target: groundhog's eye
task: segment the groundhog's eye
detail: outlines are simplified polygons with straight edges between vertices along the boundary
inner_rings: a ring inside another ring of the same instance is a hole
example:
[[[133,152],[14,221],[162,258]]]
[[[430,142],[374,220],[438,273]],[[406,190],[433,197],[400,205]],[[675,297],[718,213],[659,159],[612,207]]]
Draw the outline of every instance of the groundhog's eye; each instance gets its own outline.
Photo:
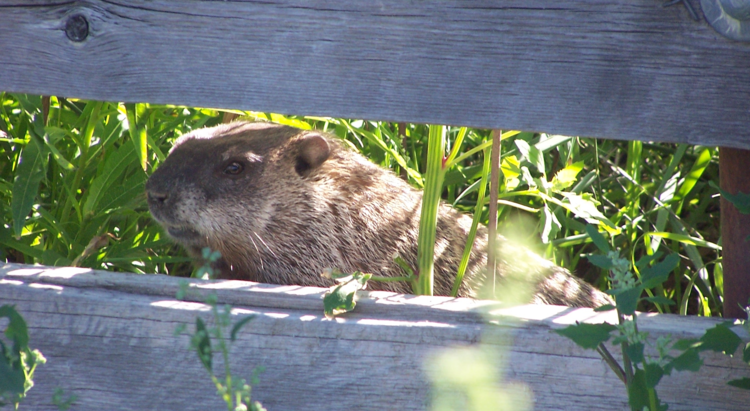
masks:
[[[244,169],[244,167],[241,163],[237,162],[232,162],[226,166],[223,172],[226,174],[235,175],[237,175],[241,173]]]

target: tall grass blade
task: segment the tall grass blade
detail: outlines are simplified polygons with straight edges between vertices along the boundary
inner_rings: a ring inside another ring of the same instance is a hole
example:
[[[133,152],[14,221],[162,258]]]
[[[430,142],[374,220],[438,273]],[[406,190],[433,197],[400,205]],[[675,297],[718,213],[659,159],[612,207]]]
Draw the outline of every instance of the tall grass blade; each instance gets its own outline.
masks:
[[[115,180],[121,176],[126,167],[132,163],[136,154],[133,145],[124,144],[115,152],[109,155],[105,163],[102,173],[94,179],[89,190],[88,196],[84,204],[83,211],[84,217],[93,213],[99,201],[104,194],[105,190],[109,190],[113,187]]]
[[[105,190],[101,197],[97,208],[102,211],[105,211],[136,203],[140,201],[145,203],[145,185],[147,178],[145,173],[138,172],[138,173],[127,179],[118,190]]]
[[[468,265],[470,254],[472,250],[478,227],[485,201],[487,183],[490,173],[491,159],[489,149],[485,149],[482,173],[481,179],[479,181],[478,195],[471,226],[457,274],[453,287],[451,291],[451,296],[456,297],[457,295]]]
[[[550,135],[545,139],[535,144],[536,149],[542,152],[546,152],[554,148],[571,140],[573,137],[558,135]]]
[[[656,231],[664,231],[669,215],[670,209],[665,205],[671,202],[674,198],[675,193],[679,177],[679,173],[675,173],[676,168],[683,157],[688,145],[681,144],[677,149],[665,171],[659,186],[654,195],[660,201],[653,201],[658,208],[656,224],[655,225]],[[651,252],[655,253],[658,249],[661,243],[661,237],[655,236],[650,244]]]
[[[722,251],[722,247],[714,243],[709,242],[705,240],[687,235],[679,234],[668,232],[648,232],[644,234],[656,237],[665,238],[675,241],[679,242],[685,245],[699,246],[713,249],[718,251]]]
[[[481,144],[458,156],[451,161],[446,163],[446,168],[449,168],[453,166],[487,148],[491,147],[493,141],[489,140]],[[502,141],[514,136],[518,135],[521,131],[513,130],[502,133],[500,137]]]
[[[27,216],[31,210],[41,182],[45,175],[47,163],[46,159],[47,155],[43,150],[36,138],[32,137],[22,151],[19,159],[19,163],[16,170],[12,192],[11,207],[13,220],[14,234],[16,238],[20,238]]]
[[[711,150],[707,149],[703,149],[699,154],[696,160],[684,180],[675,197],[676,200],[680,201],[679,205],[676,211],[677,214],[680,214],[683,204],[681,200],[685,199],[693,189],[698,181],[703,175],[711,160]]]
[[[147,152],[148,146],[146,128],[146,123],[144,118],[146,115],[146,105],[144,104],[126,103],[125,106],[131,139],[140,163],[141,167],[144,171],[147,169]]]
[[[418,242],[418,260],[419,268],[416,295],[433,295],[434,250],[438,210],[440,203],[443,181],[445,173],[443,166],[446,142],[446,131],[444,126],[430,125],[429,130],[428,152],[427,167],[421,212]]]
[[[65,158],[55,146],[56,141],[65,136],[65,132],[55,127],[44,127],[39,129],[35,126],[35,131],[38,137],[39,137],[44,141],[46,149],[50,152],[53,158],[58,164],[62,168],[65,170],[74,170],[75,166],[65,159]]]

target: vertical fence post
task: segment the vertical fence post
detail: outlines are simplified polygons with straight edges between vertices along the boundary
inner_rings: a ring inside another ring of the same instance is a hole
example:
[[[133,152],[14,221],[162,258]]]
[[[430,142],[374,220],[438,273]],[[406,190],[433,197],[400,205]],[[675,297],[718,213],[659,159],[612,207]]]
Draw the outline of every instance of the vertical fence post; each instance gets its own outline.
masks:
[[[750,235],[750,215],[742,214],[729,202],[722,197],[721,202],[721,227],[723,251],[724,293],[724,316],[728,318],[745,318],[745,313],[740,306],[745,307],[750,296],[750,241],[746,241]],[[731,194],[739,192],[750,193],[750,151],[739,149],[720,147],[720,184],[722,189]]]

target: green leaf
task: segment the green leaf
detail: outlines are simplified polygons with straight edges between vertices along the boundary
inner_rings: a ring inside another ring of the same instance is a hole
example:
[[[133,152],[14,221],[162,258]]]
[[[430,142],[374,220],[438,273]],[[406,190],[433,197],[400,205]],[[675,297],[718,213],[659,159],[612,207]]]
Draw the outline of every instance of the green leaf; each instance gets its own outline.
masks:
[[[541,238],[543,243],[546,244],[555,239],[557,235],[561,229],[561,225],[554,213],[553,213],[546,204],[543,208],[543,212],[541,218],[542,229]]]
[[[505,184],[508,191],[514,190],[520,183],[520,177],[522,172],[520,167],[520,163],[517,158],[513,155],[503,158],[501,165],[501,170],[505,178]]]
[[[634,363],[642,363],[644,360],[644,345],[642,342],[640,342],[629,344],[625,352],[628,357]]]
[[[16,311],[14,306],[10,305],[4,305],[0,307],[0,318],[4,317],[8,318],[9,322],[4,332],[8,339],[17,343],[21,348],[25,348],[28,346],[29,338],[27,324],[21,315]]]
[[[644,370],[646,374],[646,378],[645,383],[648,388],[654,389],[664,375],[664,369],[656,363],[648,363],[644,365]]]
[[[552,181],[552,191],[561,191],[573,185],[576,181],[577,176],[584,167],[584,161],[580,161],[572,164],[559,171],[554,177]]]
[[[649,397],[647,386],[645,382],[645,375],[644,371],[640,369],[636,369],[631,382],[627,384],[628,398],[631,410],[642,410],[650,406],[648,399]]]
[[[47,161],[46,160],[47,154],[42,149],[37,139],[32,137],[21,152],[12,189],[11,207],[13,218],[14,234],[16,238],[20,238],[25,224],[26,218],[34,205],[34,201],[38,192],[40,183],[46,174]]]
[[[654,388],[649,388],[650,379],[645,371],[641,369],[636,369],[633,376],[633,380],[628,386],[628,397],[631,410],[640,411],[646,409],[653,411],[666,411],[668,406],[666,404],[662,404]],[[651,410],[652,403],[657,406],[655,410]]]
[[[637,307],[638,300],[642,291],[642,287],[635,287],[637,288],[628,289],[616,295],[616,304],[617,308],[622,314],[627,315],[632,315],[635,311]]]
[[[744,348],[743,351],[743,361],[749,365],[750,365],[750,343],[747,343]]]
[[[680,339],[673,344],[672,349],[683,351],[688,350],[686,349],[694,348],[699,345],[700,345],[700,343],[698,339]]]
[[[434,283],[435,244],[438,210],[443,190],[445,148],[447,139],[446,126],[429,125],[429,129],[425,177],[424,178],[424,188],[419,221],[419,229],[417,241],[417,278],[413,283],[413,292],[418,295],[433,295]]]
[[[592,254],[585,257],[594,265],[603,269],[609,270],[613,267],[613,263],[611,259],[607,256],[596,254]]]
[[[740,213],[745,214],[750,214],[750,193],[739,192],[733,195],[723,190],[719,187],[714,185],[714,187],[718,189],[723,197],[737,208]]]
[[[352,311],[356,305],[356,292],[364,288],[371,277],[371,274],[364,274],[360,272],[356,272],[352,276],[340,280],[341,284],[331,287],[323,298],[325,316],[329,319],[343,313]]]
[[[84,215],[90,215],[96,208],[101,198],[107,191],[115,189],[115,182],[122,174],[126,167],[133,163],[136,159],[135,151],[133,145],[128,144],[124,144],[115,152],[110,154],[105,163],[102,172],[93,181],[89,190],[88,196],[84,204],[83,211]]]
[[[661,296],[654,296],[652,297],[648,297],[641,299],[655,304],[671,305],[674,305],[675,303],[674,301],[668,298]]]
[[[542,139],[533,145],[542,152],[546,152],[567,142],[573,139],[573,137],[560,135],[554,135],[546,134],[547,139]],[[505,135],[511,132],[506,132],[508,133],[503,133],[503,140],[506,138]]]
[[[639,271],[641,271],[648,266],[651,262],[660,258],[663,254],[660,250],[655,253],[650,255],[646,255],[640,258],[635,264]]]
[[[37,95],[23,94],[13,94],[13,96],[19,103],[25,112],[29,114],[30,117],[33,117],[37,114],[41,112],[42,104],[41,96]]]
[[[711,150],[704,148],[699,154],[691,169],[686,176],[675,197],[676,201],[685,198],[692,190],[700,178],[711,161]]]
[[[145,171],[147,168],[147,139],[146,122],[148,117],[147,112],[147,104],[124,103],[128,124],[129,133],[133,144],[134,151],[137,155],[141,168]]]
[[[309,130],[312,128],[310,124],[304,121],[298,119],[292,118],[287,117],[287,116],[274,113],[270,113],[270,120],[275,123],[282,124],[301,129],[305,130]]]
[[[604,253],[608,253],[611,249],[608,243],[605,238],[598,230],[596,226],[592,225],[586,225],[586,231],[593,242],[600,251]]]
[[[204,322],[200,317],[196,317],[196,331],[192,338],[192,346],[196,349],[199,359],[205,368],[210,372],[212,372],[212,351],[210,338]]]
[[[412,269],[409,265],[404,259],[397,255],[396,257],[395,255],[394,262],[403,270],[407,277],[414,277],[414,273]]]
[[[69,162],[65,158],[59,151],[53,143],[61,137],[65,135],[65,132],[57,128],[51,127],[44,127],[35,123],[35,134],[44,141],[46,149],[50,152],[53,158],[58,164],[62,168],[66,170],[74,170],[75,166]],[[56,133],[58,136],[51,136],[50,133]]]
[[[548,197],[544,199],[548,201],[552,201],[570,211],[577,217],[585,220],[590,224],[596,224],[600,225],[611,233],[619,233],[620,229],[616,226],[598,210],[597,203],[591,195],[586,193],[580,195],[570,192],[560,192],[559,194],[563,196],[563,201],[557,202]]]
[[[610,304],[607,304],[594,308],[595,313],[596,312],[602,312],[614,310],[616,307]]]
[[[559,330],[553,330],[558,334],[569,338],[582,348],[589,349],[595,349],[600,344],[608,340],[612,331],[616,330],[615,326],[607,323],[597,324],[578,323]]]
[[[702,351],[711,350],[709,351],[720,352],[731,356],[737,349],[742,341],[740,337],[726,326],[732,322],[726,322],[719,324],[712,328],[707,330],[704,335],[700,338],[701,345],[696,349]]]
[[[530,189],[537,189],[539,180],[534,178],[531,174],[528,167],[522,165],[521,169],[521,173],[522,175],[521,180],[524,182],[528,185]]]
[[[540,173],[545,173],[545,167],[543,155],[541,151],[535,147],[530,145],[525,141],[517,138],[514,142],[518,149],[526,160],[534,166]]]
[[[674,368],[675,370],[682,371],[690,371],[697,372],[700,368],[704,362],[700,358],[697,350],[690,348],[684,352],[676,358],[671,361],[667,364],[668,369]]]
[[[375,133],[368,131],[363,128],[357,128],[352,126],[348,121],[341,119],[327,119],[337,124],[341,124],[352,133],[355,135],[360,135],[366,138],[371,143],[390,155],[402,169],[406,170],[409,177],[420,187],[424,185],[423,176],[418,172],[407,165],[406,161],[397,150],[394,149],[384,142],[381,137],[377,136]],[[458,158],[454,159],[454,163],[460,163],[462,155]]]
[[[644,234],[646,235],[655,236],[665,238],[672,240],[677,241],[684,244],[692,246],[699,246],[721,251],[722,247],[718,245],[699,238],[693,237],[686,235],[667,232],[648,232]]]
[[[25,379],[23,367],[12,368],[8,362],[8,358],[4,356],[0,356],[0,396],[5,393],[9,393],[12,395],[24,394],[24,385]]]
[[[26,380],[24,371],[25,365],[19,363],[18,355],[20,351],[28,351],[28,343],[29,339],[27,326],[25,321],[12,305],[4,305],[0,307],[0,317],[8,318],[8,323],[4,333],[7,338],[13,342],[13,354],[9,353],[0,339],[0,397],[5,393],[10,393],[15,395],[24,393],[25,389],[24,385]]]
[[[679,256],[676,254],[670,254],[663,260],[653,266],[644,268],[641,272],[641,281],[644,288],[652,288],[661,284],[668,279],[670,272],[679,264]]]
[[[130,177],[116,190],[107,190],[102,194],[97,208],[102,211],[119,208],[130,204],[135,205],[139,202],[145,202],[145,197],[141,195],[145,190],[145,185],[147,178],[146,174],[136,170],[136,174]]]
[[[44,259],[44,251],[27,245],[25,242],[19,240],[15,240],[10,233],[10,229],[6,229],[0,225],[0,244],[2,244],[19,251],[26,255],[30,256],[37,260],[41,260]]]
[[[256,317],[256,315],[248,315],[236,322],[231,331],[230,335],[231,341],[235,341],[236,340],[236,336],[237,334],[243,326]]]
[[[728,383],[728,385],[739,388],[747,390],[750,390],[750,378],[746,377],[744,377],[740,379],[730,380]]]

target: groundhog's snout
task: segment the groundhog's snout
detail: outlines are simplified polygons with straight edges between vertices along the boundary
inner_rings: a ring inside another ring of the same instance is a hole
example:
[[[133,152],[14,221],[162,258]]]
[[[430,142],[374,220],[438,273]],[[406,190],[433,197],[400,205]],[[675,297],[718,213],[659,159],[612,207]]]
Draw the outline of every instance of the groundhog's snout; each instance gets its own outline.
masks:
[[[150,208],[156,206],[161,207],[159,206],[164,206],[167,202],[169,198],[169,194],[164,192],[159,192],[154,190],[148,189],[147,192],[147,198]]]
[[[173,195],[170,192],[169,188],[164,184],[159,184],[163,179],[160,180],[158,175],[158,171],[149,178],[145,186],[148,205],[151,212],[158,218],[157,214],[161,211],[165,210],[173,201],[172,200]]]
[[[155,219],[164,225],[168,223],[168,219],[167,216],[171,201],[170,200],[170,194],[165,191],[158,191],[148,187],[146,190],[148,207],[150,212]]]
[[[145,186],[148,206],[151,213],[155,219],[163,224],[168,223],[171,219],[169,216],[175,204],[175,195],[174,190],[170,189],[169,185],[164,183],[164,179],[159,177],[159,171],[149,178]]]
[[[157,221],[161,223],[167,233],[174,239],[185,244],[192,244],[199,240],[200,236],[190,223],[181,220],[174,215],[174,205],[176,196],[168,190],[163,191],[150,187],[147,183],[146,192],[149,209],[152,215]]]

